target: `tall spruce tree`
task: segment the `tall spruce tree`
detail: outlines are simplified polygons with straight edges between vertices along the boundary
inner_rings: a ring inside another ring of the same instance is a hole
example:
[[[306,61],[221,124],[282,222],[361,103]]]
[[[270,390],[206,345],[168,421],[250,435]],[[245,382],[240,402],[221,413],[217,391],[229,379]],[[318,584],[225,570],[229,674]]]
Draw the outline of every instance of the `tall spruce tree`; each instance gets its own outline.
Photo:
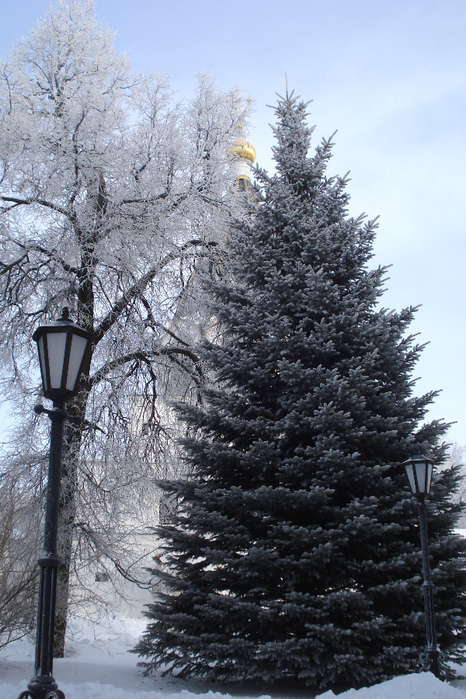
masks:
[[[248,220],[230,230],[224,274],[211,285],[212,310],[224,335],[221,343],[204,343],[203,358],[214,379],[202,405],[180,408],[192,436],[184,442],[191,476],[164,486],[180,503],[173,521],[162,527],[168,572],[163,573],[165,590],[149,608],[150,624],[135,651],[147,658],[146,671],[165,664],[167,672],[220,679],[298,679],[321,688],[341,681],[356,686],[413,671],[425,643],[418,513],[410,493],[402,462],[417,452],[429,455],[441,466],[446,447],[440,442],[448,426],[441,422],[424,422],[435,393],[414,398],[412,373],[422,349],[407,332],[415,307],[397,313],[381,308],[385,268],[369,269],[376,225],[347,215],[346,179],[325,177],[332,144],[326,140],[308,157],[312,129],[306,125],[306,104],[289,94],[278,100],[274,176],[258,171],[257,197]],[[458,480],[455,470],[437,470],[428,512],[439,643],[448,658],[458,660],[465,640],[464,623],[466,608],[465,540],[452,533],[460,507],[449,500]]]

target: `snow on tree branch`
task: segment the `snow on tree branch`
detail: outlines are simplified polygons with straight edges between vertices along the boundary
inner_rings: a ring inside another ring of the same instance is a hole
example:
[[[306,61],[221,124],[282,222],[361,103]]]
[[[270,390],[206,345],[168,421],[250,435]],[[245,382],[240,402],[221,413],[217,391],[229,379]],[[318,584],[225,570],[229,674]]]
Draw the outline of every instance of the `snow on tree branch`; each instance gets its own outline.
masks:
[[[68,427],[64,458],[64,492],[61,505],[62,539],[62,596],[56,613],[65,619],[74,535],[83,557],[85,532],[76,533],[76,517],[88,522],[97,531],[108,525],[112,507],[121,514],[111,520],[115,535],[106,539],[108,557],[123,569],[130,564],[119,522],[127,521],[145,498],[154,500],[154,475],[173,462],[174,420],[161,402],[167,396],[189,395],[200,377],[189,331],[181,334],[175,323],[182,299],[190,298],[192,319],[202,316],[190,280],[201,261],[215,254],[215,246],[223,239],[226,222],[241,204],[232,191],[234,177],[226,153],[248,120],[248,103],[239,90],[221,91],[210,75],[199,75],[195,97],[177,102],[165,75],[138,75],[128,59],[115,50],[112,33],[95,19],[93,3],[60,0],[0,65],[0,356],[2,363],[2,396],[24,402],[15,439],[23,440],[25,459],[32,425],[36,445],[46,448],[43,423],[23,416],[38,394],[38,368],[31,336],[38,324],[56,318],[65,304],[74,319],[94,334],[94,350],[81,385],[81,392],[71,409],[85,419],[84,428]],[[116,485],[126,470],[139,474],[124,494]],[[102,471],[100,481],[89,479],[81,465],[87,461]]]

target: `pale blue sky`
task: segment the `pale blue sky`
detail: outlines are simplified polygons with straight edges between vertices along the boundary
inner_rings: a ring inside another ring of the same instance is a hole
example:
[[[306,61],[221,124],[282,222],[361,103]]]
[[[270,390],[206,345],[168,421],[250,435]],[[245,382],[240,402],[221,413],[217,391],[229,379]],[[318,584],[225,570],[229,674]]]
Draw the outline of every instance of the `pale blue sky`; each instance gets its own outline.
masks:
[[[338,129],[329,174],[343,174],[350,170],[351,214],[367,213],[371,219],[380,214],[380,229],[375,249],[377,263],[392,264],[383,305],[398,309],[407,305],[423,304],[413,328],[423,342],[430,342],[414,375],[420,377],[415,393],[443,389],[429,416],[457,422],[450,431],[450,439],[466,445],[465,287],[466,229],[466,0],[182,0],[95,0],[97,17],[117,32],[117,49],[128,53],[138,71],[167,72],[181,97],[192,93],[195,72],[212,71],[222,88],[239,86],[256,101],[250,138],[257,150],[259,164],[270,170],[273,166],[270,158],[272,110],[267,108],[285,88],[285,72],[290,87],[307,100],[312,100],[310,122],[317,125],[314,143]],[[47,10],[47,0],[2,0],[2,20],[0,24],[0,55],[5,55],[13,42],[28,31]]]

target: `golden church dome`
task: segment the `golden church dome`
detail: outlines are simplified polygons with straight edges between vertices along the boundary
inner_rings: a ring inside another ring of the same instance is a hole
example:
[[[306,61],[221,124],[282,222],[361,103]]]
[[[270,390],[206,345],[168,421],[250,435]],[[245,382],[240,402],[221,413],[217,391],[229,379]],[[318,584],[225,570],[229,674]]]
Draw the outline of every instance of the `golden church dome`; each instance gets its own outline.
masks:
[[[256,152],[254,147],[249,142],[245,141],[238,141],[230,148],[229,152],[231,155],[235,155],[240,158],[248,159],[252,163],[254,163],[256,156]]]

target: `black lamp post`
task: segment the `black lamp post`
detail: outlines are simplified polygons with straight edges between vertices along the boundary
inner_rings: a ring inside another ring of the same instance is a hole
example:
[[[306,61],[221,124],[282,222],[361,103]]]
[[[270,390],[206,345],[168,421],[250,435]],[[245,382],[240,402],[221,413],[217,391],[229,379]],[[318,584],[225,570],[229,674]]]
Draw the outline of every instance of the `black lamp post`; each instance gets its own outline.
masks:
[[[423,670],[427,672],[431,672],[438,678],[444,678],[446,668],[441,661],[441,654],[436,644],[435,615],[433,593],[434,586],[432,582],[429,558],[425,497],[429,495],[431,486],[433,467],[432,461],[427,457],[416,455],[407,460],[404,464],[412,492],[417,501],[419,509],[420,531],[424,582],[422,586],[424,595],[427,646],[425,652],[421,654],[420,663]]]
[[[77,423],[81,420],[69,416],[64,407],[66,402],[77,394],[82,368],[89,351],[91,338],[90,334],[69,320],[68,309],[64,307],[62,316],[56,323],[39,327],[32,336],[38,345],[44,397],[53,400],[53,409],[49,410],[40,405],[34,407],[37,413],[46,412],[51,420],[51,433],[43,551],[38,561],[40,569],[35,654],[35,673],[26,690],[20,694],[19,699],[65,699],[64,694],[58,687],[53,677],[53,652],[57,572],[60,561],[57,556],[57,538],[63,433],[63,424],[66,418]]]

